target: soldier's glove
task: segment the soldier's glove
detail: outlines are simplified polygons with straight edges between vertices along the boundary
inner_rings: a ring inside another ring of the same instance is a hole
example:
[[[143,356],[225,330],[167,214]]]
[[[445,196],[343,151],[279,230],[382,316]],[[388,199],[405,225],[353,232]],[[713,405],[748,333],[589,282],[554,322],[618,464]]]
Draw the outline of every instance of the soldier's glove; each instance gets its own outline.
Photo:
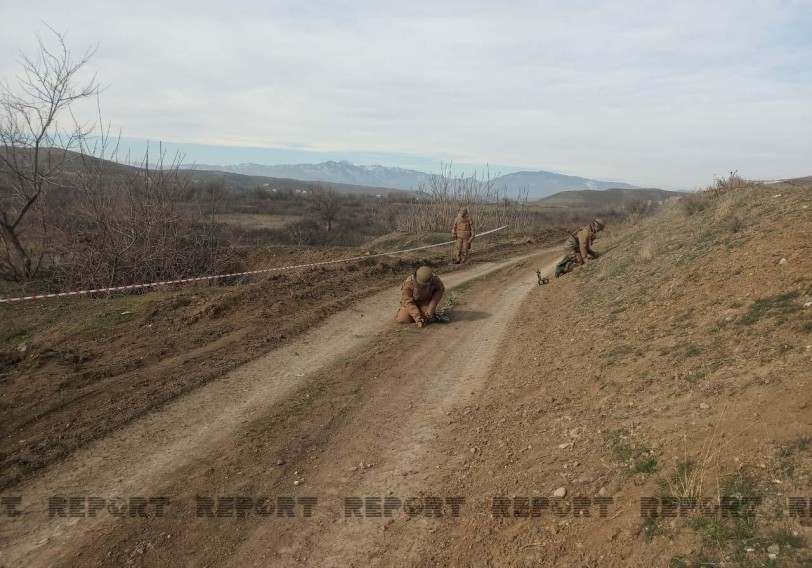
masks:
[[[435,322],[436,318],[437,317],[433,314],[427,314],[426,318],[425,316],[426,323],[431,323]]]

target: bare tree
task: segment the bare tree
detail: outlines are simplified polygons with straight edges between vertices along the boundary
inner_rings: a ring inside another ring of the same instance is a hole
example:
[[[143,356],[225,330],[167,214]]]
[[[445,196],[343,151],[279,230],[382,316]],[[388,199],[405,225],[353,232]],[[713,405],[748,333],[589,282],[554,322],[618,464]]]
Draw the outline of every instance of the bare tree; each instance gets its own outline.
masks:
[[[336,218],[341,207],[341,198],[337,192],[331,187],[325,188],[320,184],[316,184],[310,188],[310,201],[312,206],[322,221],[326,223],[328,232],[332,232],[332,223]]]
[[[98,94],[98,86],[94,77],[82,85],[77,84],[77,75],[88,62],[96,49],[87,50],[80,59],[74,60],[66,45],[64,35],[49,28],[55,39],[55,47],[49,47],[38,35],[38,49],[35,57],[20,55],[21,71],[14,89],[6,82],[0,85],[0,238],[5,246],[5,258],[0,259],[0,267],[8,276],[20,280],[27,280],[35,276],[41,265],[47,246],[47,226],[44,220],[44,201],[49,188],[58,184],[62,168],[71,150],[76,148],[88,133],[73,119],[70,108],[74,102]],[[62,116],[68,116],[70,127],[65,127],[57,121]],[[30,221],[33,214],[39,217],[40,223]]]

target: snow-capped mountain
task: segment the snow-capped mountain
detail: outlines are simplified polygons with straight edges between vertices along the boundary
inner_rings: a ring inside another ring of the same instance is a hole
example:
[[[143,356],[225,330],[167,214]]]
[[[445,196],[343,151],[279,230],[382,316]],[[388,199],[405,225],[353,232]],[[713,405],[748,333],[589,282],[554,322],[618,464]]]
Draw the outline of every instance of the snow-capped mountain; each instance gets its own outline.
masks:
[[[318,164],[264,165],[248,163],[226,166],[218,166],[196,165],[199,170],[216,170],[247,175],[294,179],[305,181],[316,181],[398,189],[404,190],[417,189],[420,183],[429,181],[431,175],[420,171],[375,165],[357,166],[345,161],[330,161]]]
[[[226,166],[195,165],[196,169],[222,171],[246,175],[293,179],[304,181],[315,181],[407,190],[416,190],[421,185],[429,182],[432,174],[414,170],[376,165],[357,166],[346,161],[330,161],[318,164],[266,165],[248,163]],[[508,195],[515,196],[526,191],[529,199],[538,199],[561,191],[590,189],[601,190],[612,188],[631,189],[636,187],[625,183],[600,181],[574,176],[570,176],[542,171],[522,171],[501,176],[497,181],[498,186],[507,188]]]

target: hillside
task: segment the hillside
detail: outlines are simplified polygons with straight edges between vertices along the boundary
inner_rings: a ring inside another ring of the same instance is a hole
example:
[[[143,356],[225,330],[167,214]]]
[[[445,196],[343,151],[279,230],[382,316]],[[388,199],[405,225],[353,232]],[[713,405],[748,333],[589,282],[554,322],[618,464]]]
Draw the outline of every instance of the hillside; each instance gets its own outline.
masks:
[[[510,193],[517,193],[526,191],[529,199],[536,199],[565,191],[584,190],[602,191],[613,188],[626,189],[637,189],[632,185],[620,182],[594,180],[586,178],[541,171],[524,171],[506,175],[499,178],[499,184],[504,184]]]
[[[317,164],[301,164],[267,165],[248,163],[223,166],[199,164],[194,167],[198,171],[210,170],[249,176],[271,177],[311,182],[320,182],[375,187],[385,187],[390,189],[410,190],[417,189],[420,184],[429,182],[431,174],[414,170],[374,165],[368,166],[358,166],[346,161],[329,161]]]
[[[269,191],[280,190],[306,191],[312,187],[315,182],[273,177],[194,169],[195,170],[180,170],[189,174],[193,183],[203,183],[215,181],[222,181],[227,188],[236,191],[248,191],[259,187]],[[330,182],[324,184],[340,193],[348,194],[381,195],[407,192],[389,187],[378,187]]]
[[[650,201],[658,203],[673,197],[680,197],[688,194],[681,192],[669,191],[660,189],[628,188],[610,188],[602,191],[592,190],[564,191],[535,201],[535,204],[546,207],[581,208],[599,209],[613,207],[622,208],[639,201]]]

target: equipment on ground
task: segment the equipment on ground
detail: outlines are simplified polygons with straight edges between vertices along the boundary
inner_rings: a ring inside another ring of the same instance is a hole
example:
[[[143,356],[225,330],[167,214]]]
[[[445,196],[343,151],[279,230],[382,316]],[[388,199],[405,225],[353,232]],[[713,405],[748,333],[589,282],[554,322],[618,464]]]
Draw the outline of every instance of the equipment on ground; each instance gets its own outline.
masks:
[[[545,277],[542,276],[540,269],[537,268],[535,271],[538,279],[538,284],[541,285],[545,285],[549,283],[549,278]]]
[[[450,323],[450,316],[457,299],[455,293],[450,293],[446,298],[444,305],[440,309],[435,311],[435,323]]]

